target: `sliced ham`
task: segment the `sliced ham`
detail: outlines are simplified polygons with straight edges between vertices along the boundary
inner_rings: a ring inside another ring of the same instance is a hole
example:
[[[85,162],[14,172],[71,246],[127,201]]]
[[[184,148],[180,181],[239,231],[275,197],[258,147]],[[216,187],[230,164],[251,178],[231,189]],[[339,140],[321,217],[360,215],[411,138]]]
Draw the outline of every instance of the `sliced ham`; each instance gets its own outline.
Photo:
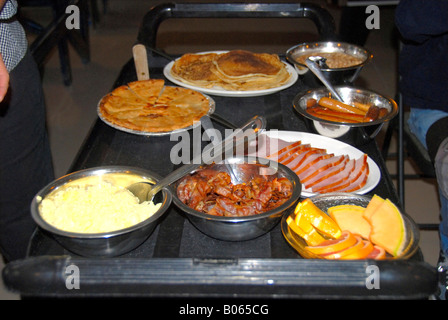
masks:
[[[368,174],[369,174],[368,170],[364,170],[363,173],[351,187],[350,186],[346,188],[339,191],[340,192],[353,192],[358,190],[365,186],[367,182],[368,178]]]
[[[338,185],[325,188],[321,188],[320,193],[337,192],[350,192],[358,190],[364,186],[367,181],[369,170],[367,159],[367,155],[365,154],[361,157],[355,160],[355,166],[348,177],[346,177],[345,182]]]
[[[297,141],[292,143],[291,142],[287,142],[280,139],[279,138],[279,142],[278,147],[279,145],[278,151],[274,152],[270,151],[272,152],[266,156],[271,159],[273,158],[275,159],[276,157],[279,158],[296,147],[297,146],[301,145],[301,141]],[[287,144],[285,147],[284,144]],[[274,149],[276,148],[271,148]]]
[[[290,168],[298,175],[303,177],[304,172],[315,166],[319,161],[323,160],[328,159],[334,156],[334,154],[329,154],[324,151],[321,149],[311,148],[313,149],[308,150],[301,158],[299,162],[294,165],[294,166]]]
[[[266,158],[271,158],[273,159],[279,155],[289,151],[294,148],[301,145],[301,141],[291,142],[286,141],[281,139],[272,138],[266,135],[259,135],[257,139],[249,143],[249,149],[246,156],[252,156]]]
[[[268,156],[268,158],[282,163],[286,165],[286,164],[292,160],[291,158],[311,147],[308,143],[308,145],[300,144],[296,144],[298,145],[291,145],[291,148],[289,148],[281,152],[277,155],[273,156]]]
[[[307,189],[311,188],[315,185],[322,182],[328,182],[331,177],[338,174],[339,172],[343,172],[346,166],[349,161],[350,160],[348,156],[343,156],[343,161],[340,162],[328,167],[324,170],[321,171],[313,177],[307,180],[304,184]]]
[[[351,183],[347,178],[354,169],[356,160],[354,159],[349,159],[345,165],[344,169],[334,175],[330,176],[326,179],[317,183],[312,186],[312,192],[319,193],[323,190],[328,188],[332,188],[338,186],[347,186]]]
[[[302,144],[291,150],[293,152],[288,152],[279,158],[278,161],[285,165],[289,166],[292,169],[295,164],[310,150],[312,149],[312,148],[310,144]]]
[[[312,166],[306,170],[299,174],[299,177],[303,185],[307,183],[319,174],[324,171],[333,166],[337,165],[342,162],[343,162],[346,156],[345,155],[342,155],[338,156],[332,156],[328,158],[319,161]]]
[[[311,145],[307,144],[306,145],[302,145],[303,147],[300,151],[291,156],[291,158],[286,161],[282,163],[287,165],[290,169],[294,171],[297,167],[299,167],[301,163],[303,163],[308,156],[310,152],[312,153],[315,148],[311,147]]]
[[[368,177],[369,172],[369,168],[366,161],[365,161],[361,169],[361,172],[354,181],[352,179],[350,185],[344,188],[335,191],[342,192],[353,192],[360,189],[366,184]]]
[[[309,144],[303,144],[302,141],[289,142],[284,140],[270,137],[266,135],[261,135],[256,142],[256,147],[252,142],[249,155],[266,158],[281,163],[294,171],[299,177],[305,189],[309,189],[316,193],[341,192],[353,192],[362,188],[366,183],[369,175],[368,158],[366,154],[356,159],[352,159],[347,155],[336,155],[329,153],[324,149],[315,147]]]

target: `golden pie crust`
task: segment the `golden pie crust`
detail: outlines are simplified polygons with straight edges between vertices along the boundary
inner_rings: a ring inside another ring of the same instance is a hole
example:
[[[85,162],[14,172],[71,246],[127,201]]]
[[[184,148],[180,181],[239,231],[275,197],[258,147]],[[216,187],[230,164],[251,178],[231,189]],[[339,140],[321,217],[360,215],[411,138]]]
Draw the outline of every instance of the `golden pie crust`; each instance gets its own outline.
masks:
[[[126,85],[118,87],[102,98],[99,104],[98,111],[101,118],[106,122],[114,126],[135,131],[151,133],[159,133],[170,132],[188,127],[199,121],[201,117],[209,113],[211,105],[210,99],[201,93],[194,90],[179,87],[165,86],[164,80],[160,79],[152,79],[148,80],[131,82]]]

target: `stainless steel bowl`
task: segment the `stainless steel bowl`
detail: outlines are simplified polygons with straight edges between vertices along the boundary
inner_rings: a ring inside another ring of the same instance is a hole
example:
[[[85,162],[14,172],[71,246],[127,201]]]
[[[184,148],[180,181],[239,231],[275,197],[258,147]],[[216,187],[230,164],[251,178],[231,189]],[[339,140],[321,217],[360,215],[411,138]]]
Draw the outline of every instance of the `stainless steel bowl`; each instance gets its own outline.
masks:
[[[103,181],[112,181],[117,184],[124,186],[129,185],[134,182],[143,180],[154,183],[160,179],[158,175],[149,171],[136,168],[120,166],[108,166],[104,167],[97,167],[78,171],[64,176],[56,180],[49,184],[37,193],[32,202],[31,207],[31,213],[34,220],[40,228],[49,234],[66,249],[78,255],[89,257],[107,257],[118,256],[128,252],[134,249],[141,244],[148,238],[155,228],[163,215],[170,206],[172,199],[172,195],[169,189],[164,189],[155,196],[154,203],[163,203],[158,211],[147,219],[133,226],[120,230],[102,233],[77,233],[64,231],[54,227],[42,218],[40,211],[39,206],[43,199],[50,194],[55,191],[61,190],[66,187],[80,183],[84,180],[92,178],[94,182],[99,183]]]
[[[398,113],[398,106],[394,100],[379,94],[373,91],[347,86],[335,86],[336,91],[340,94],[345,103],[350,104],[354,102],[358,102],[385,108],[389,111],[387,115],[380,119],[371,122],[355,123],[340,123],[321,119],[311,115],[306,112],[307,102],[310,98],[318,101],[321,97],[332,97],[328,89],[324,88],[309,90],[296,96],[293,101],[294,109],[305,119],[308,129],[321,135],[352,143],[356,145],[361,145],[373,139],[378,133],[383,125],[395,117]]]
[[[326,42],[310,42],[304,43],[294,46],[287,50],[286,55],[287,60],[294,65],[303,82],[308,85],[314,87],[323,85],[319,79],[309,70],[305,64],[297,61],[298,57],[305,54],[322,52],[329,53],[333,53],[338,52],[347,54],[362,59],[362,63],[348,67],[342,68],[322,68],[323,75],[334,85],[340,85],[353,83],[353,82],[358,76],[363,67],[373,58],[373,55],[365,48],[352,44],[341,42],[328,41]]]
[[[173,201],[186,215],[190,222],[199,230],[210,237],[221,240],[230,241],[242,241],[256,238],[268,232],[278,224],[284,214],[294,210],[294,205],[300,197],[302,187],[299,178],[295,173],[285,166],[276,162],[265,159],[252,157],[237,157],[225,159],[227,166],[223,163],[208,166],[207,168],[211,168],[221,171],[229,172],[229,168],[233,168],[230,170],[243,181],[248,182],[252,176],[242,169],[248,164],[256,170],[262,167],[278,168],[274,176],[281,177],[285,177],[291,181],[293,185],[293,192],[290,199],[275,209],[251,216],[239,217],[227,217],[211,215],[197,211],[189,207],[180,200],[177,195],[177,187],[181,180],[174,185]]]

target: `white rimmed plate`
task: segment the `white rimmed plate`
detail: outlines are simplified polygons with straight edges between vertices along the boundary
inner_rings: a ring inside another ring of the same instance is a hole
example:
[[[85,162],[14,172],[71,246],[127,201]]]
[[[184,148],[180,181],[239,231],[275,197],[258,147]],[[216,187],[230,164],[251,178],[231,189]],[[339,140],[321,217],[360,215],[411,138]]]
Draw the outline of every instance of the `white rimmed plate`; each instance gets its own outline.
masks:
[[[289,80],[284,84],[278,87],[268,89],[260,90],[240,91],[232,90],[228,90],[221,88],[217,87],[211,88],[205,88],[188,84],[174,78],[171,74],[171,70],[173,65],[175,61],[172,61],[165,66],[163,72],[165,77],[170,81],[180,86],[202,92],[202,93],[219,96],[236,97],[250,97],[261,96],[270,94],[278,92],[287,88],[293,85],[297,81],[298,77],[297,71],[292,66],[287,63],[283,62],[285,65],[288,72],[291,76]],[[227,52],[229,51],[211,51],[209,52],[201,52],[196,54],[219,53],[218,54]]]
[[[314,147],[319,148],[326,149],[328,153],[332,153],[335,155],[347,155],[351,158],[358,159],[365,153],[360,150],[346,143],[327,137],[316,134],[292,131],[278,131],[272,130],[262,133],[272,138],[277,138],[289,142],[301,141],[304,144],[309,144]],[[360,194],[366,194],[376,187],[381,178],[381,172],[377,164],[368,156],[367,162],[369,166],[369,175],[366,183],[363,187],[353,193]],[[310,190],[304,188],[300,196],[307,197],[317,195]]]

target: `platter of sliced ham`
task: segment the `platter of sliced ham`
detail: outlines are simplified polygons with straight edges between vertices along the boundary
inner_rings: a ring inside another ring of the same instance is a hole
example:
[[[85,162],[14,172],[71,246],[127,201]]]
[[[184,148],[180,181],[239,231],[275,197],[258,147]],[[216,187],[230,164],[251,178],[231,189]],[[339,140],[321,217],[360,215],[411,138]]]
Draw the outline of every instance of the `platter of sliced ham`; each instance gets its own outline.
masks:
[[[380,182],[381,174],[378,165],[366,154],[360,150],[346,143],[327,137],[315,134],[302,132],[270,130],[260,135],[256,143],[252,144],[248,155],[266,158],[282,163],[292,169],[299,177],[302,184],[302,197],[307,197],[319,194],[334,192],[350,192],[358,194],[364,194],[369,192]]]

